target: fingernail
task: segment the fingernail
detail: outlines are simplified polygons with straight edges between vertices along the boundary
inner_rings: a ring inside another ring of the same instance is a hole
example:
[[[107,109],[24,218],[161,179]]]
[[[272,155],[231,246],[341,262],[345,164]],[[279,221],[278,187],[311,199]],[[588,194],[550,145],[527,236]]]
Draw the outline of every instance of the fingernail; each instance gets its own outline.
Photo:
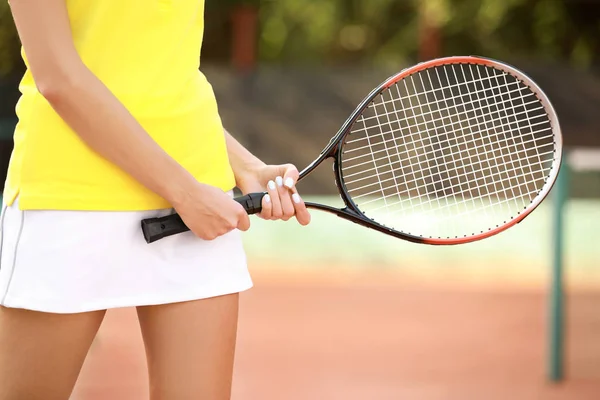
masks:
[[[274,190],[276,188],[275,183],[274,181],[269,181],[268,184],[268,188],[272,190]]]
[[[299,194],[295,193],[292,196],[293,201],[297,204],[300,203],[300,198]]]
[[[293,186],[294,182],[292,178],[290,177],[289,177],[285,179],[285,186],[286,186],[291,189]]]
[[[278,176],[275,180],[278,186],[281,187],[283,185],[283,181],[282,177]]]
[[[270,195],[268,194],[267,193],[264,197],[264,199],[266,203],[270,203],[271,201]]]

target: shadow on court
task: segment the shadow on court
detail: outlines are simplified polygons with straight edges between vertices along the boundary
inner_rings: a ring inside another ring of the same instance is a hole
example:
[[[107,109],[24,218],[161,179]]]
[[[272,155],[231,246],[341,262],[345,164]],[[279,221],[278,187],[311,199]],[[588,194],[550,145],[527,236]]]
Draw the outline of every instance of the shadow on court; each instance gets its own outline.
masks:
[[[447,287],[437,284],[396,284],[358,281],[348,285],[305,280],[291,284],[293,279],[275,281],[255,276],[256,287],[242,295],[241,314],[233,396],[233,400],[305,400],[310,399],[341,400],[386,399],[433,400],[543,400],[583,400],[600,399],[600,293],[584,292],[570,293],[568,308],[568,333],[567,380],[557,386],[545,382],[546,326],[546,299],[543,289],[487,289]],[[134,310],[124,309],[110,312],[90,353],[74,395],[73,400],[99,399],[124,400],[147,399],[143,346]]]

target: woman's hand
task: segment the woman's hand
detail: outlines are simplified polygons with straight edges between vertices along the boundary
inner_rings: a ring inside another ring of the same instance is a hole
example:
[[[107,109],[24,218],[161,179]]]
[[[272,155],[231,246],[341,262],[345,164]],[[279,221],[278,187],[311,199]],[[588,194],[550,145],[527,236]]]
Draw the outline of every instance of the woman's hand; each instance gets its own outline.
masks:
[[[237,229],[244,231],[248,230],[250,226],[249,216],[241,205],[232,199],[230,195],[215,187],[197,182],[193,182],[172,201],[173,206],[185,223],[195,235],[205,240],[212,240],[233,230]]]
[[[311,217],[302,199],[298,193],[295,186],[298,180],[299,173],[296,167],[290,164],[280,165],[266,165],[262,164],[247,168],[243,173],[239,173],[236,178],[238,187],[245,194],[255,192],[269,192],[263,199],[262,204],[262,212],[258,215],[262,218],[268,220],[282,220],[286,221],[295,216],[298,222],[304,226],[310,222]]]

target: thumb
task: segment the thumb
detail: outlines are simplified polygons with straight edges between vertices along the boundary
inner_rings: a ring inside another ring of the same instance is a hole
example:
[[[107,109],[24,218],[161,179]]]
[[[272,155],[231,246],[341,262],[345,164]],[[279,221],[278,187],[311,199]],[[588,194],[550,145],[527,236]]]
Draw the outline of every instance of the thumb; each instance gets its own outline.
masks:
[[[241,207],[240,206],[241,210],[238,215],[238,221],[237,228],[241,231],[248,231],[250,227],[250,220],[249,216],[245,210]]]
[[[281,166],[283,171],[284,185],[290,189],[292,189],[296,184],[299,178],[299,172],[297,168],[293,165],[291,164],[286,164],[282,166]]]

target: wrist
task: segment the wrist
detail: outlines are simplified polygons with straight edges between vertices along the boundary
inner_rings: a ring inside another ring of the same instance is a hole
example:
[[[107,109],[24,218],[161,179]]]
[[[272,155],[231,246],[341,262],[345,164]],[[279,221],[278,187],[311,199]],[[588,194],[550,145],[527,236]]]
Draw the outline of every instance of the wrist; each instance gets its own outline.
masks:
[[[192,194],[195,189],[200,183],[190,174],[186,170],[179,174],[174,177],[166,179],[163,191],[163,196],[175,209],[186,203],[193,197]]]
[[[258,179],[259,171],[260,169],[265,167],[267,165],[260,160],[256,159],[254,160],[242,163],[233,169],[237,187],[242,187],[246,182]]]

